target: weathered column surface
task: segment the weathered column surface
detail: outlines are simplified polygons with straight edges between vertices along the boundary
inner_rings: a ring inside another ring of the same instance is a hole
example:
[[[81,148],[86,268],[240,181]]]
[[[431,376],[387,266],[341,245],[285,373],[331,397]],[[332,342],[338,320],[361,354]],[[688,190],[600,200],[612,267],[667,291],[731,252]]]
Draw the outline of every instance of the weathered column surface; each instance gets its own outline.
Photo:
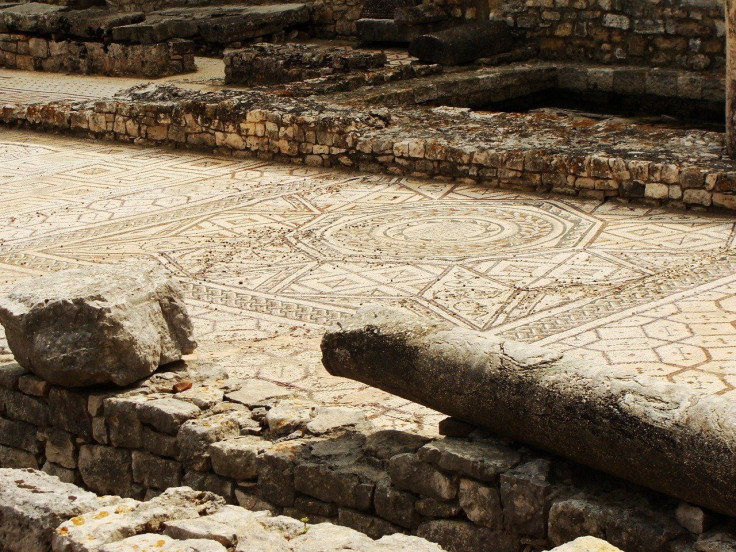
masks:
[[[458,65],[471,62],[479,58],[488,57],[508,51],[513,47],[513,40],[508,25],[499,21],[487,21],[462,24],[446,30],[420,36],[412,41],[409,50],[409,54],[427,63],[436,63],[444,65]]]
[[[537,346],[505,341],[494,336],[420,320],[404,312],[369,308],[324,336],[322,343],[323,363],[331,374],[355,379],[519,441],[568,458],[678,498],[736,517],[736,403],[693,389],[568,358]]]
[[[727,29],[726,40],[726,142],[729,155],[736,156],[736,0],[726,0],[726,25]]]

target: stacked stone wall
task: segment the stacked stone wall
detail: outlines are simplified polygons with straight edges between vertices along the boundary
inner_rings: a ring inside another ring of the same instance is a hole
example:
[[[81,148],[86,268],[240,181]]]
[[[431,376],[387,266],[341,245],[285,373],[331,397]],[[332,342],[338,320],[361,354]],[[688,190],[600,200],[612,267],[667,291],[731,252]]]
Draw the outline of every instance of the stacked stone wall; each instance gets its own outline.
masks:
[[[436,439],[394,430],[376,430],[359,410],[315,405],[284,387],[251,380],[229,388],[227,381],[192,383],[185,372],[158,372],[133,389],[117,390],[98,388],[71,390],[52,386],[11,363],[0,368],[0,467],[33,467],[100,493],[141,499],[155,497],[168,488],[183,485],[212,492],[251,510],[267,510],[316,523],[327,521],[357,529],[373,538],[395,533],[416,534],[455,552],[542,550],[588,534],[604,537],[629,552],[691,552],[696,539],[718,538],[726,545],[736,545],[735,537],[724,530],[710,528],[719,518],[697,508],[615,482],[560,459],[535,452],[448,418],[440,428],[449,437]]]
[[[58,104],[3,107],[3,123],[158,146],[192,147],[237,156],[251,156],[313,166],[357,169],[368,172],[456,179],[496,188],[509,188],[597,198],[618,197],[628,199],[641,199],[676,205],[736,209],[736,166],[723,156],[723,134],[682,131],[610,124],[572,124],[562,117],[498,113],[478,116],[469,110],[441,108],[429,110],[381,109],[329,106],[303,98],[280,98],[265,93],[239,94],[227,92],[203,95],[159,87],[141,94],[88,104]],[[529,136],[521,142],[500,140],[508,134]],[[690,148],[698,145],[703,155],[692,157]],[[669,143],[682,150],[674,156]]]
[[[623,0],[489,0],[493,13],[506,21],[523,41],[535,43],[542,59],[585,60],[602,63],[647,65],[684,68],[692,70],[725,70],[725,42],[724,3],[720,0],[667,0],[659,2],[646,2]],[[456,16],[461,16],[461,0],[425,0],[448,8]]]
[[[193,41],[177,39],[157,44],[136,44],[91,42],[87,41],[58,40],[21,34],[0,33],[0,67],[14,69],[83,74],[98,74],[112,76],[142,76],[152,78],[178,74],[195,70]]]

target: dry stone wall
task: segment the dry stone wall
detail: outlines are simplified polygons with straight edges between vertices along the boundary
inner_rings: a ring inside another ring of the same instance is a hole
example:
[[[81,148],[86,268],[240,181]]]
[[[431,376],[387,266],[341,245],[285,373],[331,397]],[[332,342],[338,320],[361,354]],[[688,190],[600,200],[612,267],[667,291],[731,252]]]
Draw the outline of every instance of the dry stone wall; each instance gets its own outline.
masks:
[[[399,533],[415,534],[455,552],[544,550],[589,534],[605,539],[629,552],[690,552],[706,550],[697,543],[721,542],[708,552],[724,552],[736,544],[736,536],[719,526],[722,520],[707,511],[610,480],[576,465],[499,438],[450,418],[439,426],[445,438],[431,438],[416,434],[375,428],[359,410],[311,403],[286,387],[253,380],[230,385],[226,379],[208,380],[184,370],[156,373],[133,388],[118,390],[94,387],[79,391],[52,386],[12,363],[0,367],[0,467],[33,467],[101,494],[121,495],[130,506],[180,485],[217,494],[231,504],[318,523],[328,522],[350,527],[375,539]]]
[[[540,57],[546,59],[585,60],[603,63],[664,66],[700,70],[722,71],[725,66],[725,45],[724,2],[720,0],[669,0],[658,2],[641,2],[625,0],[521,0],[504,1],[488,0],[496,17],[503,18],[524,41],[537,43]],[[428,2],[448,8],[456,17],[461,15],[461,0],[427,0]]]
[[[511,188],[598,198],[617,197],[688,206],[736,209],[736,166],[725,155],[722,133],[622,125],[617,121],[572,123],[566,118],[549,115],[506,113],[478,114],[467,109],[443,108],[431,109],[348,107],[326,103],[312,98],[285,98],[264,92],[243,93],[228,91],[204,94],[168,87],[145,88],[114,99],[92,103],[4,106],[1,119],[4,123],[144,144],[200,148],[238,156],[252,156],[323,167],[344,167],[369,172],[457,179],[497,188]],[[694,146],[700,153],[693,157]]]

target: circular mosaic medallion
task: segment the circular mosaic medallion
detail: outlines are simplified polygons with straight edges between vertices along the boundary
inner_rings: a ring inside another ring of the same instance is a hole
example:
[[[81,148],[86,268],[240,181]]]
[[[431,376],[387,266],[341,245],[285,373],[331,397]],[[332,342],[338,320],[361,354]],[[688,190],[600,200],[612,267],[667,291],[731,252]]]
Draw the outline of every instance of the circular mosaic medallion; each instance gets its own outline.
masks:
[[[373,208],[369,212],[330,214],[315,222],[300,239],[303,244],[322,249],[326,246],[347,255],[363,255],[385,257],[477,257],[530,249],[568,247],[579,241],[594,225],[587,219],[574,212],[557,207],[545,211],[538,203],[500,202],[480,205],[469,203],[436,201],[426,205],[401,205],[384,208]]]

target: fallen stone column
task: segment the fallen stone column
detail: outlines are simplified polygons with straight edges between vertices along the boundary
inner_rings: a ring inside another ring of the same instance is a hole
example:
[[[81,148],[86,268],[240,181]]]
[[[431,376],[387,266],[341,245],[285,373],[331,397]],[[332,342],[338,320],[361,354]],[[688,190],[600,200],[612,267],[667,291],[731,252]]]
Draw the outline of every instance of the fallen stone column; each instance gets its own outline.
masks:
[[[502,435],[557,454],[686,501],[732,516],[736,515],[736,403],[695,389],[665,383],[648,377],[590,365],[532,345],[506,341],[490,335],[421,320],[397,310],[364,309],[338,329],[328,332],[322,340],[323,363],[330,374],[358,380]]]
[[[477,22],[464,24],[442,31],[417,37],[410,43],[409,54],[426,63],[435,63],[443,65],[459,65],[471,62],[479,58],[492,56],[504,52],[510,51],[513,45],[513,40],[508,25],[503,22],[495,21],[491,22]]]

